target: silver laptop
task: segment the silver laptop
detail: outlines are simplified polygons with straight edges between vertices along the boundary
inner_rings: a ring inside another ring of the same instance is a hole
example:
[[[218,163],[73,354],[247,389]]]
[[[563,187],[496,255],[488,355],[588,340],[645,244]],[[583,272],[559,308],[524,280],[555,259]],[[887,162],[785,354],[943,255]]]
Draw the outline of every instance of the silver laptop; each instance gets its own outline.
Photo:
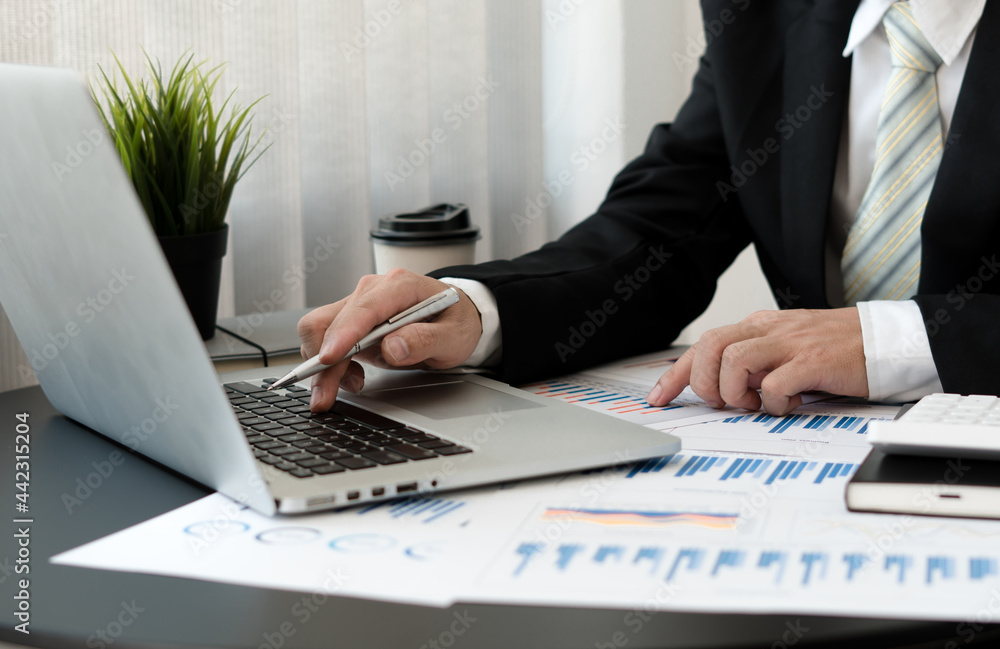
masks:
[[[51,404],[61,413],[105,436],[266,514],[307,512],[402,496],[630,462],[675,453],[681,444],[676,437],[515,389],[482,376],[376,371],[361,395],[341,394],[343,402],[321,417],[307,412],[308,394],[301,386],[264,394],[263,370],[222,387],[152,231],[82,80],[73,71],[0,64],[0,257],[0,300]]]

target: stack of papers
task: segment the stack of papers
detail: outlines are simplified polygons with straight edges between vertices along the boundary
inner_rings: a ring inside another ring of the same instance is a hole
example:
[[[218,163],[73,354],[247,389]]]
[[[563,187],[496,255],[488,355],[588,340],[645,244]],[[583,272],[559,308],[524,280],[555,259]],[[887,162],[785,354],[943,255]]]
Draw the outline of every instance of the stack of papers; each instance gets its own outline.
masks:
[[[893,418],[897,408],[845,399],[814,400],[784,418],[744,410],[712,410],[690,392],[664,409],[646,404],[644,394],[676,356],[667,351],[532,385],[524,389],[669,432],[683,439],[683,450],[674,456],[571,475],[387,502],[339,512],[267,519],[217,494],[53,558],[60,564],[445,607],[457,601],[599,607],[645,610],[788,613],[946,620],[1000,621],[1000,522],[851,513],[844,506],[845,484],[868,452],[867,427],[872,420]]]

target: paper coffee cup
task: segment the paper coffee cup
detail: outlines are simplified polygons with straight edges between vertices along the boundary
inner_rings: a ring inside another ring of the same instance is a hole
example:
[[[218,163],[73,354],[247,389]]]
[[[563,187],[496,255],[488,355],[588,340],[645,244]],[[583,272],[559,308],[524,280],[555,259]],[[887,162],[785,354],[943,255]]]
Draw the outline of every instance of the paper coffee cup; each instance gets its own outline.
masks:
[[[378,228],[371,230],[370,237],[372,242],[376,273],[383,274],[393,268],[400,267],[418,274],[424,274],[443,267],[475,263],[475,243],[480,237],[479,228],[471,225],[467,206],[463,204],[440,204],[410,213],[388,215],[380,218]]]

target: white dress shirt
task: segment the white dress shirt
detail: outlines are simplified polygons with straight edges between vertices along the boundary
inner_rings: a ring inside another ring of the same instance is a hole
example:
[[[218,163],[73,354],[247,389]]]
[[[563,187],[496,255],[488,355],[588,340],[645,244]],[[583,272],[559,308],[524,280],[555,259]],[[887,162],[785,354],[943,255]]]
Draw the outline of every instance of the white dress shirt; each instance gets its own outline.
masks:
[[[840,276],[840,254],[874,168],[879,107],[891,72],[890,49],[880,21],[894,0],[862,0],[853,19],[844,56],[853,56],[847,121],[841,141],[833,189],[827,259],[829,283],[827,288],[832,304],[843,304]],[[870,399],[904,401],[942,390],[919,309],[912,300],[859,302],[858,307],[861,323]],[[944,62],[936,74],[943,133],[946,138],[971,49],[975,29],[985,7],[985,0],[910,0],[913,13],[924,34]],[[496,301],[489,289],[474,280],[446,278],[441,280],[466,292],[480,311],[483,325],[483,334],[475,351],[465,364],[476,367],[498,363],[502,353],[500,325]]]
[[[874,168],[878,115],[883,93],[891,74],[891,61],[888,42],[880,22],[894,0],[863,0],[856,11],[843,55],[853,56],[847,122],[841,142],[832,196],[830,226],[827,239],[828,277],[835,279],[827,284],[830,304],[841,304],[843,299],[840,279],[840,254],[849,229],[855,218]],[[942,390],[920,311],[914,301],[863,301],[857,305],[861,322],[870,400],[909,401]],[[985,7],[985,0],[909,0],[913,14],[923,33],[943,62],[936,74],[943,135],[947,144],[949,128],[969,58],[975,29]]]

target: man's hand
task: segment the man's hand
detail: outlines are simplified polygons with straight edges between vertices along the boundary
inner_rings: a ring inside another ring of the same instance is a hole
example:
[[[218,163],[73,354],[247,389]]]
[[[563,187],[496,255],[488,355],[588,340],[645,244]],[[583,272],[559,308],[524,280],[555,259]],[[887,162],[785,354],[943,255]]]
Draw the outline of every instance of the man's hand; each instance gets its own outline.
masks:
[[[772,415],[784,415],[802,404],[800,393],[817,389],[839,395],[868,397],[868,386],[860,320],[856,307],[829,310],[758,311],[737,324],[708,331],[678,359],[672,368],[662,375],[647,398],[651,405],[662,406],[677,397],[687,385],[712,407],[720,408],[726,405],[753,410],[762,408]]]
[[[317,309],[304,316],[298,323],[298,333],[302,341],[301,353],[305,360],[319,353],[321,362],[332,365],[350,351],[352,347],[378,325],[400,312],[449,287],[437,280],[401,269],[394,269],[385,275],[371,275],[363,277],[351,295],[337,302]],[[432,322],[410,324],[386,336],[380,344],[364,351],[354,358],[384,367],[407,368],[425,367],[441,369],[461,365],[474,351],[482,332],[478,310],[463,291],[459,291],[460,301],[440,313]],[[339,386],[356,393],[364,384],[364,371],[359,363],[350,360],[338,363],[313,378],[311,408],[315,412],[328,410],[334,403]]]

